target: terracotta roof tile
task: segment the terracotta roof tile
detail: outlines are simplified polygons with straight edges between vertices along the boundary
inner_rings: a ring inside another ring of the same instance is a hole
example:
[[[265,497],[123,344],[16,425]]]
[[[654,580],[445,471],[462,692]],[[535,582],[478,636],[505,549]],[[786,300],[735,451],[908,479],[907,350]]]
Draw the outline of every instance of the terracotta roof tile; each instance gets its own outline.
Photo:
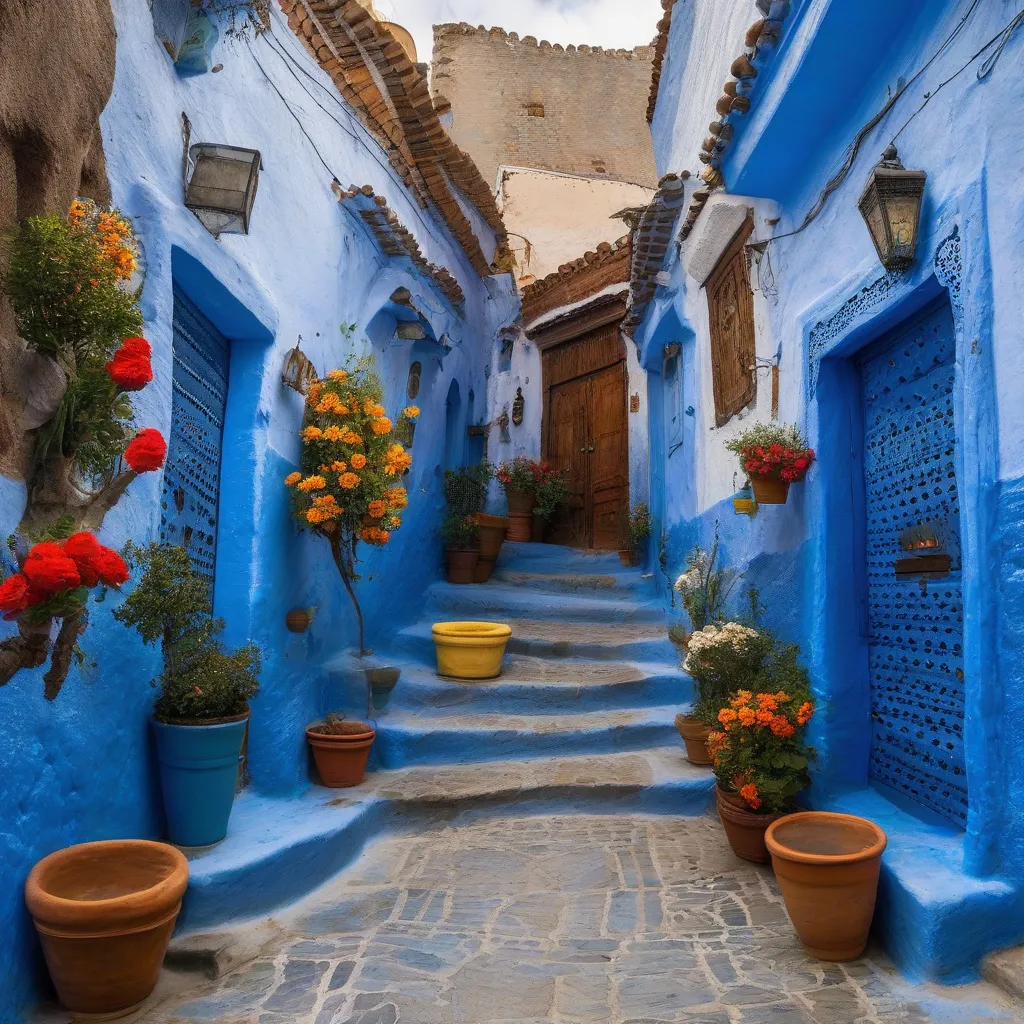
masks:
[[[672,13],[676,0],[662,0],[662,6],[666,13],[657,25],[657,33],[653,45],[654,51],[652,80],[647,113],[647,122],[651,123],[654,117],[659,91],[662,68],[667,51],[672,19]]]

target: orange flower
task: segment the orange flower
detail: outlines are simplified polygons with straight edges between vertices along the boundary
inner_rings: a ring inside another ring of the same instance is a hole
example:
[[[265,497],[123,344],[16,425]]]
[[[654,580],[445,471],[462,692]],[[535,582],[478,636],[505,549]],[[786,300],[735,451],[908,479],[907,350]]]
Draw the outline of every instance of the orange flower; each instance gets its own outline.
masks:
[[[714,758],[718,755],[728,742],[726,734],[720,731],[713,731],[709,733],[706,744],[709,755]]]
[[[306,427],[302,432],[302,438],[307,443],[322,438],[323,434],[322,430],[318,427],[310,425]]]
[[[759,709],[766,711],[773,711],[777,710],[777,700],[773,695],[761,693],[756,695],[756,701]]]
[[[794,735],[795,729],[793,725],[782,715],[778,715],[773,718],[771,725],[771,729],[774,735],[781,738],[788,738]]]
[[[757,787],[753,783],[749,783],[740,788],[740,795],[748,805],[755,810],[761,806],[761,801],[758,795]]]
[[[318,506],[336,506],[337,502],[335,496],[332,494],[327,494],[325,495],[319,496],[314,499],[314,504]]]
[[[392,429],[393,425],[391,420],[386,417],[382,417],[372,421],[371,428],[376,435],[383,435],[389,433]]]
[[[307,521],[312,524],[319,524],[329,519],[322,508],[312,507],[305,511],[304,515]]]
[[[753,695],[750,691],[740,690],[735,695],[730,704],[733,708],[737,708],[747,703],[752,699]]]
[[[309,386],[307,392],[307,403],[312,406],[317,405],[323,393],[323,384],[319,381],[314,380]]]
[[[724,708],[719,711],[718,720],[721,724],[726,725],[736,720],[738,716],[736,711],[730,708]]]
[[[801,705],[797,712],[796,718],[798,725],[804,725],[812,717],[814,709],[814,704],[810,702],[806,702]]]
[[[387,506],[385,501],[377,499],[368,503],[368,512],[370,516],[376,519],[383,518],[387,511]]]
[[[348,466],[344,461],[338,460],[332,462],[329,468],[329,471],[335,473],[342,473],[347,470]]]
[[[367,462],[366,456],[360,453],[356,453],[351,458],[352,467],[357,470],[362,469],[366,466]]]
[[[743,707],[738,711],[738,718],[741,725],[745,727],[749,727],[756,723],[756,714],[751,708]]]
[[[298,483],[298,489],[306,493],[316,490],[323,490],[326,486],[326,481],[323,476],[315,475],[307,478]]]
[[[775,716],[774,716],[773,711],[765,709],[757,712],[756,717],[758,724],[764,726],[771,726]]]
[[[402,417],[408,420],[416,420],[420,415],[420,408],[414,405],[406,406],[402,411]]]
[[[332,425],[324,429],[323,436],[326,440],[333,441],[341,441],[343,436],[342,430],[337,425]]]
[[[342,369],[334,369],[328,372],[328,378],[333,381],[344,382],[349,377],[346,371]]]
[[[360,435],[351,430],[346,430],[342,435],[340,439],[343,442],[349,445],[357,445],[361,443],[362,439]]]
[[[346,472],[340,476],[338,481],[340,486],[344,489],[349,490],[353,489],[359,485],[359,478],[357,474],[350,472]]]
[[[400,510],[406,508],[408,504],[408,499],[406,490],[402,487],[395,487],[388,490],[384,495],[390,509],[395,510]]]
[[[293,472],[286,477],[284,481],[285,485],[291,487],[298,483],[302,478],[302,474],[299,472]]]
[[[69,225],[76,226],[83,220],[87,213],[88,209],[87,205],[81,201],[76,199],[70,205],[68,216]]]
[[[402,524],[402,520],[396,516],[391,516],[388,521],[389,525],[393,530],[400,528]]]

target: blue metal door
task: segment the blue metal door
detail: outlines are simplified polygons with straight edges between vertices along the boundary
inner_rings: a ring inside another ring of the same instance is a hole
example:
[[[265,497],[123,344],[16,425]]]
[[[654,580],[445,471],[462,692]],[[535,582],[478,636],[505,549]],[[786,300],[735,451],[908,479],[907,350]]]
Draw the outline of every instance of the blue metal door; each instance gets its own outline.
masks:
[[[184,294],[175,288],[173,308],[173,379],[172,428],[163,486],[161,540],[187,548],[196,570],[209,581],[212,590],[215,572],[222,450],[229,367],[229,343]]]
[[[956,472],[958,436],[955,412],[955,335],[950,304],[943,298],[889,333],[861,359],[865,440],[864,447],[869,664],[873,729],[869,775],[958,824],[966,823],[967,791],[963,744],[964,695],[959,493]],[[948,576],[897,576],[896,560],[912,557],[924,545],[949,557]]]

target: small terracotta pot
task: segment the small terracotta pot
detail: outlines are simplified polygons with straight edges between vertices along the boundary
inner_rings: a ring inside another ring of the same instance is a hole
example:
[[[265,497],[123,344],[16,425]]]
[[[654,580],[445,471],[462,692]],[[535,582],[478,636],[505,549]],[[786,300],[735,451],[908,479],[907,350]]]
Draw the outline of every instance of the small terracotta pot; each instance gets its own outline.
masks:
[[[786,504],[788,497],[790,484],[781,480],[761,477],[752,477],[750,481],[755,500],[759,506],[772,504],[777,505]]]
[[[360,784],[363,780],[370,751],[375,738],[375,731],[364,723],[350,723],[363,726],[362,730],[346,734],[332,734],[315,732],[313,726],[307,727],[306,738],[312,750],[315,763],[323,785],[330,788],[348,788]]]
[[[547,526],[547,520],[542,516],[536,514],[532,514],[531,519],[531,541],[535,543],[544,543]]]
[[[479,584],[488,582],[493,572],[496,563],[494,559],[486,558],[481,556],[478,560],[473,572],[473,582]]]
[[[858,958],[865,949],[874,913],[882,855],[887,843],[885,832],[871,821],[851,815],[823,812],[805,812],[782,817],[769,827],[765,839],[788,913],[809,956],[828,961],[846,961]]]
[[[731,847],[738,857],[756,863],[767,863],[770,858],[765,842],[765,833],[769,825],[781,818],[782,814],[758,814],[750,811],[736,794],[727,794],[716,785],[716,792],[719,815]],[[743,805],[738,806],[734,799]]]
[[[680,714],[675,717],[675,725],[685,745],[687,760],[692,764],[700,766],[708,766],[713,763],[707,749],[707,739],[712,730],[693,716],[685,716]]]
[[[535,503],[535,497],[533,491],[520,491],[512,490],[506,487],[505,492],[510,517],[515,514],[523,514],[532,515],[532,511]]]
[[[621,564],[626,567],[634,567],[637,563],[637,558],[635,552],[628,550],[620,550],[618,553]]]
[[[459,549],[447,548],[446,552],[447,582],[454,584],[470,584],[474,582],[474,575],[479,558],[479,551],[475,549]]]
[[[39,934],[49,971],[61,1003],[73,1013],[108,1015],[130,1010],[148,997],[155,986],[188,881],[188,864],[183,854],[170,845],[140,840],[117,840],[82,844],[59,850],[37,863],[26,881],[25,900]]]
[[[510,524],[507,539],[513,542],[530,542],[532,534],[532,512],[510,512],[509,519]]]
[[[496,560],[506,537],[510,524],[507,518],[480,513],[474,516],[479,529],[479,552],[482,559]]]

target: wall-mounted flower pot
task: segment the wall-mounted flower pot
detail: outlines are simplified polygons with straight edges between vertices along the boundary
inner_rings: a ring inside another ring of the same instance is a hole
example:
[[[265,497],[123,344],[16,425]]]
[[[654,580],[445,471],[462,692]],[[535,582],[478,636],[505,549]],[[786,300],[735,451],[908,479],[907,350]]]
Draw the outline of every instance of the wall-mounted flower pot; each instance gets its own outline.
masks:
[[[765,834],[767,827],[783,816],[779,814],[758,814],[749,810],[738,795],[725,793],[720,787],[716,786],[716,794],[718,810],[727,838],[734,853],[740,858],[756,863],[767,863],[770,858],[765,842]]]
[[[401,670],[395,667],[377,667],[363,669],[372,695],[372,704],[375,709],[382,709],[386,707],[393,691],[400,677]]]
[[[675,725],[685,745],[687,760],[692,764],[700,766],[708,766],[713,763],[707,749],[707,740],[712,730],[694,717],[680,714],[675,717]]]
[[[432,631],[436,649],[438,674],[445,677],[466,680],[475,680],[497,678],[500,674],[505,649],[512,632],[511,627],[505,624],[482,622],[448,622],[434,624]]]
[[[118,840],[83,844],[56,851],[35,865],[25,885],[25,899],[39,935],[49,971],[61,1003],[75,1014],[110,1015],[126,1013],[146,999],[155,986],[188,881],[188,865],[184,856],[170,845],[140,840]]]
[[[446,552],[447,582],[454,584],[470,584],[474,582],[474,576],[479,558],[479,549],[461,549],[447,548]]]
[[[162,790],[169,838],[175,845],[189,847],[209,846],[224,840],[236,789],[241,749],[249,713],[227,719],[192,723],[153,721]]]
[[[846,961],[858,958],[865,948],[874,912],[882,857],[887,841],[884,831],[871,821],[851,815],[823,812],[805,812],[782,817],[768,828],[765,839],[789,916],[809,956],[828,961]]]
[[[753,516],[756,512],[757,504],[752,497],[734,497],[733,499],[735,514],[740,515]]]
[[[330,788],[348,788],[360,784],[363,780],[370,751],[375,738],[375,730],[366,723],[354,721],[344,721],[332,724],[316,723],[306,728],[306,735],[322,784]],[[326,729],[333,730],[329,732],[320,731]]]
[[[786,504],[788,497],[790,483],[781,480],[763,477],[752,477],[750,481],[756,503],[760,505],[777,505]]]

